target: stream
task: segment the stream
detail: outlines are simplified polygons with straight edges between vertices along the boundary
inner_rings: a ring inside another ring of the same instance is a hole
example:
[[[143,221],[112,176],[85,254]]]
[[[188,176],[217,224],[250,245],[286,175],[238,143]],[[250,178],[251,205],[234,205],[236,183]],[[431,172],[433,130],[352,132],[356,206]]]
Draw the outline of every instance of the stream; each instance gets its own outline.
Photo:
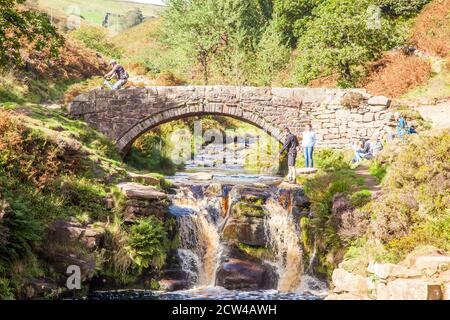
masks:
[[[185,300],[208,299],[231,300],[310,300],[323,299],[328,293],[327,285],[312,275],[309,267],[312,261],[303,261],[303,251],[300,244],[300,228],[296,214],[301,210],[296,207],[295,199],[300,197],[302,189],[284,190],[279,187],[283,177],[268,173],[252,172],[244,169],[248,149],[256,140],[246,143],[245,147],[235,148],[231,157],[224,148],[219,148],[212,144],[204,147],[195,159],[187,162],[185,170],[167,178],[175,185],[170,195],[171,204],[169,208],[170,215],[176,217],[179,237],[179,247],[172,263],[168,267],[164,281],[171,287],[170,292],[145,290],[127,290],[95,292],[90,295],[90,299],[113,299]],[[267,253],[257,257],[255,252]]]

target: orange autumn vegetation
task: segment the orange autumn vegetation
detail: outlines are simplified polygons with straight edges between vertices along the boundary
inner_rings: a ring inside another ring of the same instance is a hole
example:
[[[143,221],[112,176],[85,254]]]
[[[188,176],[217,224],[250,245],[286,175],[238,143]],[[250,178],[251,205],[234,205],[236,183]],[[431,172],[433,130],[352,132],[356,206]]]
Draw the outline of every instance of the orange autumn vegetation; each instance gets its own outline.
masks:
[[[35,76],[41,78],[52,79],[60,81],[71,80],[69,81],[82,80],[97,75],[101,75],[106,71],[107,65],[101,56],[94,51],[85,47],[84,45],[74,40],[67,38],[63,47],[60,49],[58,57],[51,57],[49,50],[44,50],[40,52],[34,50],[25,44],[23,45],[22,56],[24,63],[24,67],[17,71],[25,71],[29,72]]]
[[[369,75],[364,81],[363,85],[371,94],[378,95],[383,95],[394,98],[398,97],[406,93],[410,90],[425,82],[430,77],[432,70],[431,65],[426,59],[416,56],[409,56],[400,51],[386,53],[383,58],[371,64],[369,68]]]
[[[436,0],[427,6],[417,18],[412,33],[411,41],[418,46],[419,50],[443,57],[450,57],[450,0]]]
[[[0,111],[0,150],[2,150],[2,157],[0,160],[0,164],[6,173],[19,176],[21,180],[32,182],[39,189],[44,188],[50,184],[63,173],[74,172],[80,169],[82,159],[80,154],[73,155],[66,145],[56,143],[30,129],[23,124],[23,120],[18,116],[6,111]]]

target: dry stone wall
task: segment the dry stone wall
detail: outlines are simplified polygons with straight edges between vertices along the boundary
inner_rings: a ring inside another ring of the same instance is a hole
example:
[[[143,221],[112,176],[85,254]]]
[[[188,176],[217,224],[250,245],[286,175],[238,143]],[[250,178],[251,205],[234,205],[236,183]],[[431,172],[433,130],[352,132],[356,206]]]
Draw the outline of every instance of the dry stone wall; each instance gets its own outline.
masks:
[[[381,96],[372,96],[364,90],[356,89],[292,88],[241,87],[227,86],[180,86],[178,87],[150,87],[112,91],[96,90],[76,97],[69,107],[70,114],[83,120],[115,141],[120,151],[126,153],[131,144],[142,134],[152,128],[169,121],[191,116],[214,114],[230,116],[253,124],[265,130],[279,140],[283,141],[283,128],[288,127],[300,137],[305,124],[311,123],[318,136],[318,147],[344,148],[350,146],[352,140],[361,138],[382,137],[390,130],[388,125],[392,116],[389,110],[390,100]]]

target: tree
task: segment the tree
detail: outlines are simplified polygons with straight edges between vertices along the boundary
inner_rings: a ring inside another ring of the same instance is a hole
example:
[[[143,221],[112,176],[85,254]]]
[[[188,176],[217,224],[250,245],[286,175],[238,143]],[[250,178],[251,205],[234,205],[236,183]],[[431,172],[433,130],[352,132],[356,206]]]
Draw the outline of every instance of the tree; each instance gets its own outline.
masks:
[[[58,50],[63,44],[63,38],[60,36],[47,15],[25,7],[24,4],[27,0],[0,0],[0,68],[6,68],[13,65],[19,65],[23,63],[20,50],[25,43],[32,46],[34,50],[40,51],[46,48],[54,56],[58,55]]]
[[[274,18],[278,22],[276,24],[278,31],[284,35],[284,40],[289,42],[291,47],[295,47],[298,38],[304,31],[307,21],[311,20],[313,15],[313,9],[317,7],[324,0],[273,0],[274,6],[273,10]]]
[[[234,66],[239,65],[242,61],[230,63],[238,56],[245,60],[247,52],[254,52],[270,16],[270,7],[267,0],[240,1],[236,0],[171,0],[164,15],[165,26],[164,42],[175,50],[179,50],[184,55],[199,64],[201,68],[204,82],[208,83],[210,76],[210,68],[212,63],[216,64],[225,75],[233,74]]]
[[[270,85],[279,72],[285,67],[289,61],[290,53],[290,49],[286,44],[281,34],[277,29],[277,21],[275,18],[266,29],[257,47],[256,60],[257,67],[256,67],[258,78],[257,83],[261,85]]]
[[[130,28],[138,25],[144,21],[144,16],[140,8],[134,8],[126,13],[123,19],[123,25],[124,29]]]
[[[371,25],[373,11],[369,10],[373,2],[369,0],[327,0],[318,7],[315,13],[318,17],[308,23],[305,33],[299,40],[299,54],[296,71],[296,76],[301,83],[306,84],[319,76],[338,74],[339,84],[344,87],[354,86],[364,71],[364,63],[379,57],[382,52],[404,42],[405,36],[401,28],[396,28],[394,22],[384,17],[380,17],[379,23]]]

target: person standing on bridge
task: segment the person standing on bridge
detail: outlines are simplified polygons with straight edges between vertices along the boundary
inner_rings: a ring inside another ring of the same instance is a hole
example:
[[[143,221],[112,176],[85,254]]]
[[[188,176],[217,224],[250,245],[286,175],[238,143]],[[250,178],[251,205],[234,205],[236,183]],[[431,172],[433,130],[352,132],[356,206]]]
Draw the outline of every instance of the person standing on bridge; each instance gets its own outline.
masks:
[[[313,157],[313,153],[316,142],[316,135],[312,130],[312,126],[311,124],[307,124],[307,125],[304,132],[303,131],[302,148],[304,149],[305,165],[306,168],[313,168],[314,166]]]
[[[117,90],[124,86],[127,83],[129,76],[128,72],[125,71],[124,67],[119,64],[118,64],[116,60],[112,59],[109,64],[112,68],[112,70],[104,76],[105,80],[105,85],[106,85],[112,90]],[[113,85],[109,82],[114,76],[117,78],[117,82]]]
[[[286,139],[282,149],[280,152],[280,156],[284,151],[287,151],[288,155],[288,165],[289,169],[288,178],[289,183],[296,183],[296,170],[295,166],[297,154],[297,148],[299,147],[299,143],[297,137],[293,134],[291,133],[290,129],[286,127],[284,131],[286,135]]]

